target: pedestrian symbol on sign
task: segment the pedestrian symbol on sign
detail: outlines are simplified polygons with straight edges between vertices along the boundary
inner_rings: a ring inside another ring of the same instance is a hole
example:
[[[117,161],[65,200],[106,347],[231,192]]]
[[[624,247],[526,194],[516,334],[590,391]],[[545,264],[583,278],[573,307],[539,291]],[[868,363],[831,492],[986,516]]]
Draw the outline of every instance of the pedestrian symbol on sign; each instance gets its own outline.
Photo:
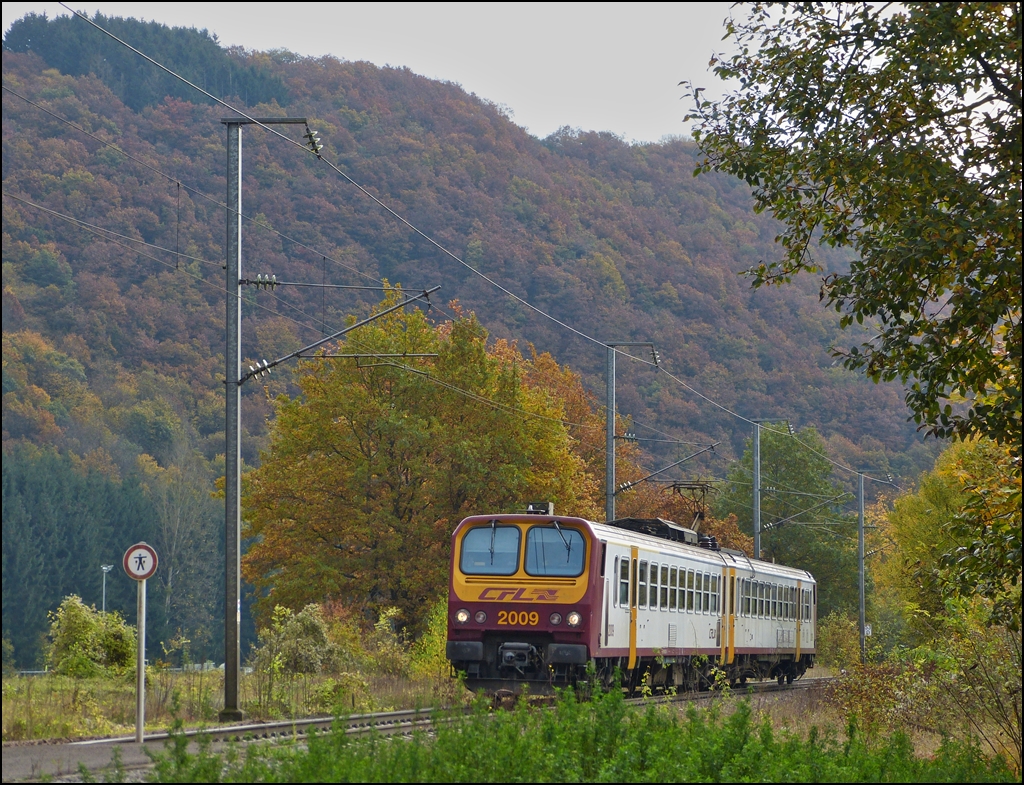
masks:
[[[158,560],[155,550],[147,544],[143,542],[130,547],[124,554],[123,564],[126,574],[131,578],[138,581],[144,581],[151,577],[156,572]]]

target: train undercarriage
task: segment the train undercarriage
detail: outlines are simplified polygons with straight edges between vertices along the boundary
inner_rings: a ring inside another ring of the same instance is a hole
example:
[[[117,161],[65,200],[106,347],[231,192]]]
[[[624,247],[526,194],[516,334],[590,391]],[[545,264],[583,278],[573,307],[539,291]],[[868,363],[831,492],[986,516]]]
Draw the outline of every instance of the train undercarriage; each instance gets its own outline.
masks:
[[[586,645],[556,642],[551,635],[535,634],[512,640],[488,635],[481,641],[448,641],[447,652],[453,671],[464,673],[466,686],[477,691],[492,693],[504,691],[544,694],[559,688],[598,681],[605,689],[617,684],[631,694],[656,694],[671,691],[699,691],[726,686],[739,687],[750,681],[773,679],[782,684],[792,683],[813,666],[813,655],[803,654],[798,658],[788,653],[736,654],[731,662],[720,667],[717,656],[696,655],[639,657],[631,669],[627,657],[589,658]]]

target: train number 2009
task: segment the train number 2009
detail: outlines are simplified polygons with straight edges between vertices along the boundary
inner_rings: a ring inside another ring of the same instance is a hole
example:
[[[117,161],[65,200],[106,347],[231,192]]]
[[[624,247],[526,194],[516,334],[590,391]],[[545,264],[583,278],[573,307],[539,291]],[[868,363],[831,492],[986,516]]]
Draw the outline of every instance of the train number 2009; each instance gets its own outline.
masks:
[[[536,626],[539,622],[539,614],[535,611],[530,612],[522,611],[521,612],[500,610],[498,614],[497,624],[502,625]]]

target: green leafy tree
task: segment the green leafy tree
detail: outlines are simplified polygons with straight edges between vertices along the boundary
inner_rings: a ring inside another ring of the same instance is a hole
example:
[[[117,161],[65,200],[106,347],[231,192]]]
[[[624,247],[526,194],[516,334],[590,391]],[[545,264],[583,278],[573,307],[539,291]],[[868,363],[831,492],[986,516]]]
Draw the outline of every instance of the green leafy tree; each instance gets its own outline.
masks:
[[[819,617],[823,618],[833,612],[856,613],[858,605],[858,587],[855,522],[840,510],[847,494],[831,480],[831,464],[824,456],[826,445],[812,426],[799,431],[796,438],[777,428],[763,427],[761,433],[761,558],[810,571],[818,582]],[[720,520],[734,515],[742,533],[753,533],[753,442],[749,439],[744,454],[729,470],[726,483],[714,501],[714,513]]]
[[[726,21],[727,38],[739,53],[712,63],[719,78],[738,81],[738,89],[717,102],[705,100],[692,85],[694,136],[705,156],[697,172],[715,170],[736,175],[752,186],[756,211],[768,211],[783,222],[781,260],[762,262],[751,269],[755,285],[787,281],[799,271],[826,272],[815,245],[849,248],[855,253],[849,269],[833,270],[822,280],[821,297],[842,314],[842,324],[873,323],[875,337],[840,354],[849,368],[863,369],[871,379],[911,382],[905,399],[919,425],[939,436],[979,434],[1012,446],[1019,462],[1021,451],[1021,154],[1021,30],[1020,3],[753,3],[739,7],[746,19]]]

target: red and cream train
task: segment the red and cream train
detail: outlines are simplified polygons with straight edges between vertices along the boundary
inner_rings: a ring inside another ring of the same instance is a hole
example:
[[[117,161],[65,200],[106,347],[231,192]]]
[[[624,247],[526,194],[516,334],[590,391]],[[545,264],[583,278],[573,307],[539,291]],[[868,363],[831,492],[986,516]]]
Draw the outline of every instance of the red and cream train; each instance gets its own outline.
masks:
[[[555,515],[546,504],[542,513],[469,516],[453,532],[446,655],[455,670],[464,672],[468,687],[485,691],[528,688],[532,693],[583,679],[589,666],[605,684],[611,684],[617,672],[626,688],[701,688],[717,666],[733,684],[766,677],[789,683],[813,666],[815,651],[816,583],[808,572],[750,558],[667,520],[627,518],[604,523]]]

